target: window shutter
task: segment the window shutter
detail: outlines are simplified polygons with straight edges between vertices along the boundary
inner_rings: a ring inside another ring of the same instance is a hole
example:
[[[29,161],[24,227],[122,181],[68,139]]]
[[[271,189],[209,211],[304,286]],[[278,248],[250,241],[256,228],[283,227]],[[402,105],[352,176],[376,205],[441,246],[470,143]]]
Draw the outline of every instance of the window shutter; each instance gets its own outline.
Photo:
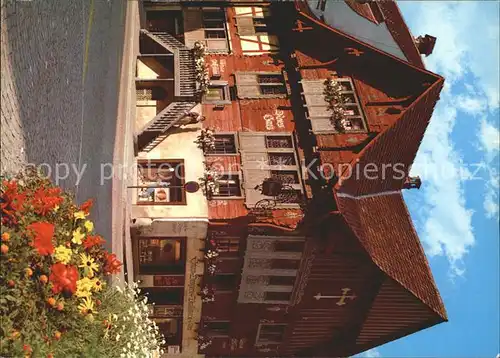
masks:
[[[250,16],[247,16],[243,17],[236,17],[236,23],[238,35],[243,36],[251,36],[256,34],[253,19],[254,18]]]
[[[260,89],[258,83],[258,79],[257,74],[241,72],[238,72],[235,74],[236,80],[237,93],[239,98],[258,98],[261,96]]]
[[[303,93],[308,111],[313,132],[331,132],[336,130],[331,123],[330,118],[332,114],[328,107],[328,103],[324,99],[323,91],[325,87],[324,83],[326,79],[322,79],[318,80],[302,80]]]
[[[245,192],[245,203],[247,207],[251,207],[255,206],[255,203],[264,198],[259,191],[254,189],[257,185],[261,184],[264,179],[270,177],[270,171],[268,170],[265,140],[265,134],[261,133],[243,132],[239,132],[239,146],[241,154],[243,178],[243,185]]]
[[[184,9],[184,24],[185,32],[184,30],[185,45],[189,48],[193,48],[196,41],[199,41],[205,44],[205,34],[203,26],[203,22],[202,11],[199,9]]]

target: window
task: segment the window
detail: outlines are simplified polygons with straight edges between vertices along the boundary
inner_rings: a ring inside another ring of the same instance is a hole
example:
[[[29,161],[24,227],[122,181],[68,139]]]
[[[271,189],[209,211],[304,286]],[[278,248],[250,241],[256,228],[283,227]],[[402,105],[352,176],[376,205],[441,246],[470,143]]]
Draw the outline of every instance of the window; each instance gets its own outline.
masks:
[[[279,240],[275,242],[274,247],[274,251],[285,252],[302,252],[304,248],[305,244],[305,242],[304,241],[286,240]]]
[[[229,334],[230,325],[230,321],[205,321],[204,323],[204,327],[207,332],[208,336],[225,336]]]
[[[301,168],[299,160],[296,156],[296,151],[292,136],[288,133],[269,135],[269,132],[240,132],[238,143],[242,164],[245,194],[245,205],[250,208],[255,206],[258,201],[269,198],[263,195],[260,191],[255,189],[255,187],[261,185],[266,178],[276,178],[286,185],[286,199],[276,205],[280,208],[288,208],[297,207],[298,199],[302,197],[303,187],[301,181]],[[295,191],[300,195],[292,195],[291,190]]]
[[[286,94],[287,90],[284,81],[283,75],[279,74],[258,74],[257,77],[261,94],[266,95],[282,94]]]
[[[137,101],[143,101],[154,100],[154,101],[158,100],[162,100],[166,97],[166,93],[164,89],[160,87],[155,87],[151,88],[138,88],[136,89],[136,93]]]
[[[292,136],[266,136],[266,147],[269,148],[293,148]]]
[[[184,287],[169,288],[161,287],[162,288],[154,287],[145,287],[140,289],[145,293],[143,294],[148,296],[148,303],[155,303],[155,305],[183,305],[184,293]]]
[[[237,276],[233,274],[219,274],[214,276],[212,280],[212,284],[214,284],[217,291],[232,291],[237,288],[238,284]]]
[[[272,170],[271,173],[271,177],[278,180],[285,184],[298,184],[300,183],[297,171],[290,171],[282,170],[284,171],[278,170]]]
[[[235,136],[234,134],[215,134],[215,148],[211,150],[208,150],[206,154],[235,154],[237,153],[236,149]]]
[[[185,204],[184,177],[184,162],[181,160],[145,160],[138,162],[138,186],[141,186],[138,190],[137,204],[148,205],[161,204],[165,205],[180,204]]]
[[[219,193],[215,196],[226,197],[230,197],[234,196],[238,197],[241,196],[240,181],[238,174],[223,174],[218,181],[219,187]]]
[[[218,248],[220,253],[235,253],[239,252],[239,247],[240,239],[237,237],[222,237],[224,238],[219,238],[215,241],[217,241]]]
[[[183,274],[185,270],[185,240],[174,238],[160,238],[156,239],[144,238],[138,239],[139,267],[139,274]]]
[[[229,88],[227,81],[211,81],[208,87],[206,92],[203,97],[203,103],[224,104],[231,104]]]
[[[285,259],[272,259],[271,262],[271,269],[278,269],[295,270],[299,268],[300,261],[299,260]]]
[[[236,78],[237,94],[239,98],[282,98],[287,96],[287,90],[284,77],[282,73],[252,72],[237,72],[235,75]]]
[[[292,292],[271,292],[271,291],[265,293],[265,300],[268,301],[289,301],[291,297]]]
[[[260,324],[258,332],[256,341],[256,345],[274,344],[273,343],[277,344],[281,343],[284,339],[285,332],[287,324]]]
[[[336,130],[330,121],[331,113],[327,103],[324,99],[323,91],[325,78],[321,80],[302,80],[303,93],[305,100],[312,128],[314,132],[331,132]],[[341,95],[344,101],[343,105],[346,117],[346,123],[345,130],[348,132],[366,131],[363,112],[352,81],[348,78],[337,78],[336,81],[341,85],[342,89]]]
[[[225,15],[225,11],[222,9],[213,9],[209,10],[203,9],[202,20],[203,24],[205,41],[207,45],[208,50],[227,50],[227,39]]]
[[[269,165],[278,166],[291,166],[296,165],[294,153],[268,153],[268,161]]]
[[[288,286],[293,286],[295,282],[295,276],[269,276],[269,285]]]

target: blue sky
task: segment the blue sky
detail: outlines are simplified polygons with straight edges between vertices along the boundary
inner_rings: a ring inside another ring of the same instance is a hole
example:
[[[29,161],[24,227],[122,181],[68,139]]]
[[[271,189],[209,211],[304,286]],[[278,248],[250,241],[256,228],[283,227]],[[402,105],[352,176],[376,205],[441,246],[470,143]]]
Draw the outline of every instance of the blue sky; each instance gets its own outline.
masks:
[[[365,357],[496,357],[500,351],[499,288],[499,212],[498,202],[499,180],[499,25],[499,3],[494,1],[467,1],[463,2],[437,1],[417,2],[405,1],[399,3],[404,16],[414,36],[428,34],[438,37],[434,53],[425,59],[427,68],[444,76],[446,84],[411,172],[422,177],[423,185],[420,190],[406,191],[405,198],[426,251],[433,273],[447,309],[450,321],[361,354]]]

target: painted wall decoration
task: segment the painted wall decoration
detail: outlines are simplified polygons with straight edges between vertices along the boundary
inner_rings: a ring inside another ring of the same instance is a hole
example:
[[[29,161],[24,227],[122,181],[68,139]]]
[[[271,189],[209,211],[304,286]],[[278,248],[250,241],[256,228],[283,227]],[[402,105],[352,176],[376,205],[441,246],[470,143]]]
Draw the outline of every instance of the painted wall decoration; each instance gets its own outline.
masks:
[[[279,110],[277,107],[273,110],[275,111],[271,113],[264,114],[263,118],[265,122],[267,130],[271,131],[275,129],[275,125],[278,128],[285,128],[285,115],[283,110]]]

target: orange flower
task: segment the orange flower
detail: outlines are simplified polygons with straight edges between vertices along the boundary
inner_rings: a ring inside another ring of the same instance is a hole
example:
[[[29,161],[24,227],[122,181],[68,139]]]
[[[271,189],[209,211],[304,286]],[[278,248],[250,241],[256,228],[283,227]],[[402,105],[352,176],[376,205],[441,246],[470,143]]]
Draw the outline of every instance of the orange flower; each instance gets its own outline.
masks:
[[[103,269],[105,274],[110,274],[119,273],[121,268],[122,263],[117,259],[115,254],[110,254],[109,252],[105,252],[105,264]]]
[[[60,331],[56,331],[54,334],[54,338],[57,340],[59,340],[61,337],[62,333]]]
[[[48,277],[45,275],[41,275],[39,278],[40,282],[44,283],[44,284],[48,282]]]
[[[7,283],[10,288],[11,286],[11,288],[15,286],[15,282],[13,280],[9,280]]]
[[[17,223],[17,216],[22,213],[24,203],[26,198],[26,194],[20,194],[18,186],[16,181],[10,181],[4,180],[2,184],[4,188],[2,191],[2,195],[0,199],[0,211],[2,215],[2,224]]]
[[[103,244],[106,242],[105,241],[102,237],[98,235],[92,236],[93,235],[89,235],[84,239],[83,244],[84,248],[88,250],[94,246],[98,246]]]
[[[2,254],[7,254],[9,250],[9,247],[7,245],[3,244],[0,246],[0,250]]]
[[[33,230],[35,234],[33,244],[36,249],[40,255],[51,255],[54,251],[54,247],[52,243],[52,238],[54,234],[54,225],[50,223],[44,222],[37,222],[31,224],[26,228],[29,230]]]
[[[4,232],[4,234],[3,232],[1,236],[2,240],[3,241],[8,242],[10,239],[10,234],[8,232]]]
[[[53,307],[56,303],[56,300],[52,297],[51,297],[47,299],[47,303],[51,306]]]
[[[84,212],[85,214],[89,214],[89,212],[93,205],[93,200],[91,199],[89,199],[83,203],[80,207],[80,210]]]
[[[20,332],[16,330],[14,330],[11,335],[10,337],[15,340],[16,339],[20,336]]]
[[[51,211],[57,206],[63,202],[63,198],[60,195],[62,190],[57,187],[55,188],[39,188],[35,193],[33,198],[33,202],[32,202],[36,212],[40,215],[44,216]]]
[[[57,307],[56,307],[58,311],[62,311],[64,308],[64,304],[61,302],[60,301],[57,305]]]
[[[23,350],[27,353],[31,353],[32,351],[32,349],[29,345],[25,344],[23,346]]]
[[[47,356],[47,358],[54,358],[53,354],[51,353],[50,352]]]
[[[65,265],[61,263],[57,263],[51,266],[51,273],[49,279],[53,285],[52,290],[56,294],[64,291],[73,294],[75,293],[77,285],[76,283],[79,277],[78,271],[76,267],[69,265]]]
[[[26,268],[25,271],[25,273],[27,277],[31,277],[33,274],[33,272],[31,268]]]

